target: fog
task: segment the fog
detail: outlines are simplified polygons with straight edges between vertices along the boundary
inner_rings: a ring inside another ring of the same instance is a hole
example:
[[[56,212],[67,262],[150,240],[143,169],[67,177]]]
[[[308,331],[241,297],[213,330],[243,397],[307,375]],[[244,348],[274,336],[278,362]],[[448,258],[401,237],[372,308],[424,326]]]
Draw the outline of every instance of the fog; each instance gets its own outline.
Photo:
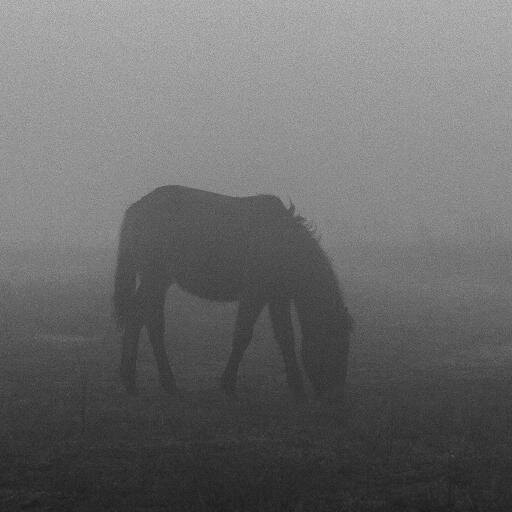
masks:
[[[1,2],[0,64],[2,69],[1,229],[7,243],[38,240],[89,245],[114,244],[123,210],[128,204],[161,184],[182,184],[234,195],[268,192],[291,198],[302,212],[313,219],[329,245],[341,245],[347,237],[378,240],[411,239],[426,231],[435,238],[458,239],[491,230],[495,236],[510,238],[512,176],[510,148],[512,8],[508,2],[489,1],[375,2],[338,1],[181,2],[124,0],[107,2],[50,1],[38,2],[13,0]]]
[[[0,4],[0,380],[0,510],[73,510],[378,511],[390,510],[509,511],[512,500],[512,317],[512,144],[512,2],[484,0],[261,0],[257,1],[79,0],[3,0]],[[269,198],[243,202],[255,208],[210,217],[211,198],[193,199],[174,214],[170,273],[177,283],[165,296],[159,235],[144,207],[131,210],[115,262],[120,221],[127,206],[160,185],[185,185],[231,195],[276,194],[312,222],[282,216]],[[238,299],[238,304],[197,299]],[[274,218],[267,231],[259,227]]]

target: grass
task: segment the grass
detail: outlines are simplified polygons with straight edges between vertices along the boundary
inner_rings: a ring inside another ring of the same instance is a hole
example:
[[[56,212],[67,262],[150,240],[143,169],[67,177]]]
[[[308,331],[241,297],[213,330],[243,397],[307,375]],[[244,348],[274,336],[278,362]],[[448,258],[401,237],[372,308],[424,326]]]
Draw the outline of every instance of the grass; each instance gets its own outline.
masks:
[[[160,390],[146,339],[142,341],[139,362],[140,396],[130,398],[121,389],[118,377],[119,341],[108,320],[108,280],[93,281],[86,275],[55,284],[48,281],[18,288],[4,308],[0,366],[0,510],[97,511],[382,511],[509,511],[512,501],[512,353],[507,347],[512,330],[508,312],[512,297],[512,284],[493,275],[493,262],[486,261],[488,269],[477,274],[478,261],[469,260],[467,271],[455,273],[446,265],[440,277],[411,260],[409,271],[399,270],[401,257],[396,261],[365,263],[344,272],[347,301],[357,321],[345,403],[337,406],[314,402],[294,408],[288,396],[278,351],[271,339],[267,320],[260,322],[241,368],[239,402],[228,402],[218,389],[218,380],[228,355],[233,308],[195,302],[179,292],[169,300],[168,340],[181,397],[169,397]]]
[[[248,362],[242,371],[240,401],[230,404],[214,386],[207,361],[196,361],[195,372],[177,368],[183,394],[175,400],[159,391],[148,353],[141,354],[141,396],[127,397],[118,385],[116,346],[99,339],[47,339],[18,340],[1,364],[3,388],[0,466],[0,503],[3,510],[285,510],[416,511],[429,510],[508,510],[512,499],[512,404],[511,381],[507,370],[455,374],[443,370],[369,381],[357,376],[357,367],[351,375],[345,406],[329,406],[314,402],[300,408],[292,407],[280,375],[264,382],[258,381],[260,367],[257,361]]]

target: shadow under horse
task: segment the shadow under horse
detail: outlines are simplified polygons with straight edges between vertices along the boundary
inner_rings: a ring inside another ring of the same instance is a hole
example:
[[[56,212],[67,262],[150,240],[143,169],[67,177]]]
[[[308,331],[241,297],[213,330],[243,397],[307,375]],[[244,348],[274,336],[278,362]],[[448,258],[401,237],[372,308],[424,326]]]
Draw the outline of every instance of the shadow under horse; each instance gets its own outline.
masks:
[[[249,345],[257,318],[267,305],[274,333],[284,360],[288,384],[296,400],[301,401],[306,399],[303,377],[296,355],[290,307],[295,305],[302,332],[302,358],[304,370],[318,398],[337,395],[342,391],[346,376],[352,320],[345,306],[338,281],[329,259],[303,217],[296,215],[293,204],[287,209],[278,197],[270,195],[235,197],[179,186],[165,186],[156,189],[130,206],[125,213],[120,233],[113,300],[115,317],[122,334],[121,377],[128,392],[136,393],[136,365],[138,341],[142,326],[146,327],[158,367],[161,385],[169,392],[175,392],[175,380],[169,363],[164,341],[164,303],[167,290],[173,284],[196,296],[214,301],[239,302],[231,353],[221,379],[222,387],[227,394],[235,394],[238,369],[245,350]]]

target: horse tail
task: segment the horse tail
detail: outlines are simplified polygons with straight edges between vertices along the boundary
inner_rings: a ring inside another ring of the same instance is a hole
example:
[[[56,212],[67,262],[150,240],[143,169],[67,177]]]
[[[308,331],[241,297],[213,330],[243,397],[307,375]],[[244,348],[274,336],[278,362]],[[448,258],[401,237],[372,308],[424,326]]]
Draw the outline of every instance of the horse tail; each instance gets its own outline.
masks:
[[[137,268],[134,256],[136,240],[133,215],[131,215],[132,210],[128,208],[124,216],[120,231],[117,258],[114,282],[113,307],[114,308],[113,315],[117,325],[120,329],[124,328],[131,314],[131,307],[135,298]]]

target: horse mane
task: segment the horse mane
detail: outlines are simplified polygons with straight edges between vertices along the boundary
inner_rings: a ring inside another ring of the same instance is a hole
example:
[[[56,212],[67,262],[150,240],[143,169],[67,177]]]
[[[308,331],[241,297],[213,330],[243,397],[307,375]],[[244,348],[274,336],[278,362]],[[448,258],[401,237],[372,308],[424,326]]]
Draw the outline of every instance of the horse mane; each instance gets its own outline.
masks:
[[[311,221],[305,217],[301,215],[296,213],[296,207],[294,203],[289,199],[290,205],[287,209],[288,215],[292,218],[294,222],[300,225],[307,233],[318,241],[320,241],[321,237],[318,233],[318,229],[316,225]]]
[[[287,209],[288,215],[291,221],[291,230],[295,247],[299,250],[295,250],[296,267],[302,274],[301,283],[296,301],[308,302],[308,308],[311,312],[310,319],[313,320],[316,312],[316,321],[320,330],[326,330],[338,333],[351,330],[353,326],[353,321],[345,305],[342,289],[330,258],[320,243],[317,227],[307,218],[296,213],[296,206],[290,200],[290,205]]]

